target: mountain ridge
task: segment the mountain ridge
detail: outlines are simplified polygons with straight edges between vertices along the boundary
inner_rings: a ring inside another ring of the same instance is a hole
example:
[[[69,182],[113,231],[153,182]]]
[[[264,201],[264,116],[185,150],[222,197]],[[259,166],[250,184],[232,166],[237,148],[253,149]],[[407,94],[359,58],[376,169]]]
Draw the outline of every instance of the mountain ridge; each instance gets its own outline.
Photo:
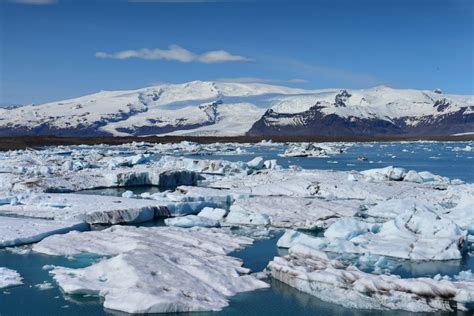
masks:
[[[224,136],[318,135],[447,135],[474,131],[474,96],[445,95],[438,89],[434,91],[407,89],[396,89],[385,86],[378,86],[367,89],[332,89],[310,90],[258,83],[242,83],[198,81],[179,84],[162,84],[134,90],[114,91],[104,91],[76,98],[36,105],[31,105],[8,109],[0,109],[0,136],[41,135],[76,136],[131,136],[164,135]]]

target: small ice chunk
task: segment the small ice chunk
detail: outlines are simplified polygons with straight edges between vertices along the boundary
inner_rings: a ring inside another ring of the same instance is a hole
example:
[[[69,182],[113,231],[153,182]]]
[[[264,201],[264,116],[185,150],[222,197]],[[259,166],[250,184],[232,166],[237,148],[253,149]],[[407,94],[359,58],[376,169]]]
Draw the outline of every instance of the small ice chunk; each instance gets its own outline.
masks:
[[[194,226],[201,227],[216,227],[220,226],[219,221],[205,217],[198,216],[194,215],[186,215],[188,216],[183,216],[165,219],[164,221],[167,226],[173,226],[185,228],[196,227]]]
[[[350,240],[355,237],[362,234],[369,232],[371,229],[371,225],[363,221],[352,218],[344,218],[339,220],[330,226],[328,228],[324,233],[325,238],[342,238],[348,240]]]
[[[22,278],[19,273],[14,270],[9,269],[4,267],[0,267],[0,289],[23,284],[22,279]]]
[[[226,218],[226,223],[230,224],[245,225],[270,225],[270,220],[268,216],[264,214],[261,214],[250,212],[241,207],[237,205],[233,205],[230,207],[230,211]]]
[[[266,160],[264,161],[264,165],[265,169],[275,169],[279,167],[276,159],[272,159],[270,160]]]
[[[44,283],[37,284],[34,286],[40,290],[46,290],[54,288],[54,286],[50,283],[46,281],[42,282]]]
[[[136,196],[133,191],[128,190],[124,192],[123,192],[121,196],[124,198],[134,198]]]
[[[284,234],[279,239],[277,242],[277,247],[282,248],[289,248],[294,245],[297,244],[302,244],[315,245],[315,239],[306,234],[293,230],[286,230]]]
[[[198,216],[203,217],[205,217],[216,221],[220,221],[223,220],[227,213],[226,209],[218,208],[204,207],[198,215]]]
[[[248,167],[253,169],[258,170],[262,169],[264,166],[264,159],[261,157],[257,157],[251,160],[252,161],[247,162]]]
[[[423,179],[417,172],[413,170],[409,170],[405,176],[403,180],[407,182],[422,183],[423,183]]]

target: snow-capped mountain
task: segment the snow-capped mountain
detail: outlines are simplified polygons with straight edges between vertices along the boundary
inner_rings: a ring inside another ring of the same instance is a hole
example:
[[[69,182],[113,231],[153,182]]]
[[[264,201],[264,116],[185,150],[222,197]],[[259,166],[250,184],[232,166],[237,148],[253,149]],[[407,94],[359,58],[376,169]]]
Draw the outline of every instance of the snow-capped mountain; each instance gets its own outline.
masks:
[[[131,91],[105,91],[77,98],[38,105],[31,105],[9,109],[0,109],[0,136],[32,135],[90,136],[105,135],[123,136],[128,135],[154,135],[158,134],[224,136],[248,135],[255,136],[278,135],[444,135],[474,131],[474,96],[445,95],[440,91],[401,90],[382,86],[361,90],[328,89],[324,90],[306,90],[255,83],[233,83],[196,81],[183,84],[164,84]]]

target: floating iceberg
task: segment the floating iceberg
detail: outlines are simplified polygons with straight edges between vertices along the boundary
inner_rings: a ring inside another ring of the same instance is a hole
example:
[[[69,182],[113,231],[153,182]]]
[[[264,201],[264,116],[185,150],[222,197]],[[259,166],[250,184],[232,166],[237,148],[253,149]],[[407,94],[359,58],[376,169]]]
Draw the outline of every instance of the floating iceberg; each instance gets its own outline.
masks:
[[[78,194],[57,194],[59,193],[47,194],[32,194],[21,197],[19,205],[0,205],[0,215],[4,215],[26,217],[44,219],[74,221],[79,222],[83,221],[92,224],[138,223],[150,220],[156,217],[169,217],[171,213],[170,209],[175,206],[172,202],[169,208],[167,204],[152,200],[138,199],[132,199],[119,197]]]
[[[63,291],[69,294],[97,294],[104,297],[104,308],[131,313],[152,313],[202,311],[217,311],[228,305],[227,298],[240,292],[269,287],[267,284],[249,275],[249,270],[242,267],[242,261],[225,255],[230,252],[239,249],[252,243],[252,239],[233,235],[221,229],[194,228],[188,229],[169,227],[146,227],[114,226],[104,230],[53,236],[45,239],[33,247],[34,251],[51,255],[74,255],[82,253],[91,253],[110,257],[85,268],[79,269],[56,267],[50,272]]]
[[[274,227],[289,228],[302,228],[307,229],[322,228],[339,218],[353,216],[359,211],[359,202],[347,200],[343,201],[328,201],[320,199],[308,199],[300,197],[272,196],[254,196],[252,197],[239,199],[232,205],[231,210],[226,219],[226,223],[236,223],[235,218],[237,212],[240,217],[245,216],[254,218],[263,216],[269,220],[260,221],[239,219],[238,223],[243,223],[260,225],[266,223]]]
[[[224,209],[220,208],[216,208],[204,207],[198,214],[198,216],[208,218],[217,221],[222,221],[227,214],[228,212]]]
[[[19,285],[23,284],[22,279],[22,278],[19,273],[13,270],[4,267],[0,267],[0,289]]]
[[[165,219],[164,221],[167,226],[171,226],[187,228],[194,227],[216,227],[220,226],[219,221],[205,217],[193,215],[186,215],[188,216],[183,216]]]
[[[305,244],[296,244],[290,248],[288,256],[276,257],[269,263],[268,268],[273,277],[301,291],[315,296],[325,301],[341,305],[348,308],[389,310],[387,309],[404,310],[414,312],[428,312],[443,311],[466,310],[468,304],[474,303],[474,282],[470,280],[453,281],[440,278],[412,278],[404,279],[394,275],[377,275],[363,272],[351,265],[347,266],[336,260],[330,260],[325,253]]]
[[[344,151],[341,147],[334,144],[320,144],[316,145],[311,143],[296,143],[290,145],[281,156],[286,157],[329,157],[329,155],[333,155],[342,153]]]
[[[37,242],[51,235],[58,234],[63,234],[73,230],[84,231],[89,229],[89,225],[82,222],[49,220],[34,218],[20,218],[0,216],[0,248],[4,247],[8,247]]]
[[[353,218],[340,219],[329,227],[325,232],[323,237],[302,237],[290,231],[283,236],[279,246],[289,247],[300,242],[299,238],[303,238],[304,243],[322,251],[339,253],[372,254],[414,260],[441,260],[460,259],[466,248],[466,232],[449,219],[440,216],[425,206],[417,206],[382,224],[372,223]]]

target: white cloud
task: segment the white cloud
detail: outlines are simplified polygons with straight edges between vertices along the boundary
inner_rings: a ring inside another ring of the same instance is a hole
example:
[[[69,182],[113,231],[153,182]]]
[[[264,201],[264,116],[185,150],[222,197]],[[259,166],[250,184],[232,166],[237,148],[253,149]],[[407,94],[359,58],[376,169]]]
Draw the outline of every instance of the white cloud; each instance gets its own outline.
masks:
[[[19,4],[38,5],[49,5],[58,3],[58,0],[10,0],[10,2]]]
[[[275,84],[296,83],[309,83],[309,81],[302,79],[297,78],[293,79],[285,80],[273,79],[269,79],[254,77],[237,77],[233,78],[223,78],[217,79],[217,81],[226,82],[248,83],[256,83]]]
[[[153,49],[147,49],[147,48],[135,50],[128,50],[109,53],[103,52],[98,52],[94,55],[99,58],[127,59],[132,58],[136,58],[150,60],[162,60],[177,61],[186,63],[193,62],[197,62],[209,64],[215,63],[234,62],[248,62],[252,60],[242,56],[235,55],[223,50],[209,51],[199,54],[194,53],[184,48],[177,45],[171,45],[166,49],[161,49],[157,48]]]

